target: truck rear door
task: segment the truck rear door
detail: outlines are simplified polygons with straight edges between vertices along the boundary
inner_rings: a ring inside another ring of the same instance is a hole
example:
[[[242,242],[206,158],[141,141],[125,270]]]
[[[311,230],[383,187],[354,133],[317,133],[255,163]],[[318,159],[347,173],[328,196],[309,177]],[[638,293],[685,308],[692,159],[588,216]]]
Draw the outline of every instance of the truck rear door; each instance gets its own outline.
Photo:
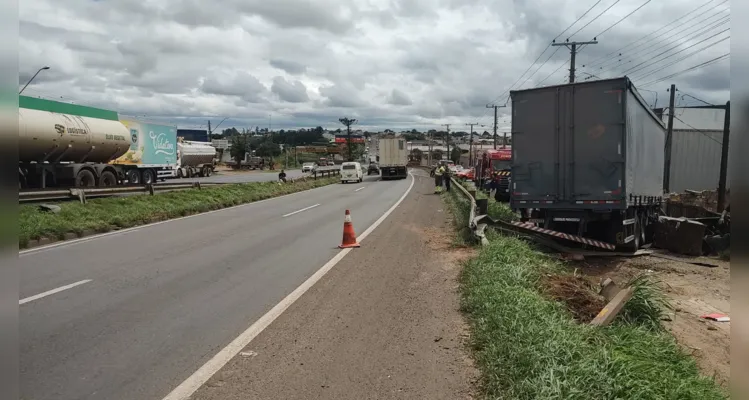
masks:
[[[558,104],[556,87],[531,91],[513,92],[512,108],[512,201],[521,203],[547,201],[555,200],[558,196],[558,143],[557,120],[560,115]]]
[[[562,154],[566,179],[564,183],[565,200],[579,204],[601,204],[621,196],[624,162],[622,150],[625,125],[624,102],[626,91],[623,80],[611,80],[563,87],[561,95],[565,108],[565,114],[571,116],[564,132],[564,148]]]

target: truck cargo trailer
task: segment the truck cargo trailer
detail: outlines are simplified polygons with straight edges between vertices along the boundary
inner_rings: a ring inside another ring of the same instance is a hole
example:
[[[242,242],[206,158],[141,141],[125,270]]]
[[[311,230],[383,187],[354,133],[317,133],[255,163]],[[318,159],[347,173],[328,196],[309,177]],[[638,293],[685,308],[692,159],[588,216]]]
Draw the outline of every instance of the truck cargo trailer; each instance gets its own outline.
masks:
[[[19,162],[19,188],[112,186],[127,183],[151,183],[169,176],[174,173],[173,167],[176,162],[176,127],[121,121],[116,112],[102,109],[19,95],[19,138],[18,142]]]
[[[393,179],[405,179],[407,175],[408,151],[406,147],[406,140],[402,138],[380,138],[378,142],[378,159],[380,170],[382,180]]]
[[[627,77],[613,79],[577,83],[511,92],[512,106],[512,176],[511,207],[521,211],[524,220],[547,229],[604,241],[632,251],[652,239],[652,228],[660,212],[663,194],[665,126],[650,109]]]
[[[216,154],[216,148],[209,143],[184,140],[178,137],[177,150],[177,155],[176,177],[181,178],[185,177],[189,178],[198,176],[203,177],[211,176],[214,170],[214,165]]]

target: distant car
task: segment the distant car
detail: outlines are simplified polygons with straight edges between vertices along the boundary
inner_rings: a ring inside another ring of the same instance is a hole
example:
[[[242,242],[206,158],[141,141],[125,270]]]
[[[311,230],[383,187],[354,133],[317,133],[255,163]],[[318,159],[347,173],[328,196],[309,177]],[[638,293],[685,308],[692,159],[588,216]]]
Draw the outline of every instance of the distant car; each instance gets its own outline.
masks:
[[[330,166],[335,166],[335,162],[333,160],[329,160],[327,165]]]
[[[370,162],[369,167],[368,165],[367,175],[375,174],[379,174],[380,173],[378,164],[375,162]]]
[[[308,163],[303,163],[302,168],[302,172],[312,172],[316,169],[317,165],[316,163],[312,162],[306,162]]]

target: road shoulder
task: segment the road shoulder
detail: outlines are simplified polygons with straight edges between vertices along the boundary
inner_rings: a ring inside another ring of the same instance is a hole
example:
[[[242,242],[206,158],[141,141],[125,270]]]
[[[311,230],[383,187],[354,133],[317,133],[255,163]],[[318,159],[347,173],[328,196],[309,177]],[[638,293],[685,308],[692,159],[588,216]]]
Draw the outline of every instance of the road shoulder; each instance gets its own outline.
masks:
[[[399,207],[362,243],[362,247],[352,252],[194,394],[190,399],[237,399],[260,398],[275,399],[388,398],[449,399],[472,398],[475,381],[479,375],[465,346],[468,329],[459,310],[458,276],[461,262],[471,254],[451,246],[452,230],[449,213],[437,195],[432,195],[433,188],[428,177],[417,176],[413,190]]]

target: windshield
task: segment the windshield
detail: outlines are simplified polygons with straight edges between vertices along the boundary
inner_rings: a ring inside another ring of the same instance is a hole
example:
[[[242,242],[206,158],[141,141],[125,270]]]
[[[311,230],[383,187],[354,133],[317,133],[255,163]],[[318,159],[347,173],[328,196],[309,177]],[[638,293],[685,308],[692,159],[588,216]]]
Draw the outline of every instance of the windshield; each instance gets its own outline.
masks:
[[[348,165],[344,165],[343,164],[342,169],[347,170],[356,169],[356,166],[354,164],[350,164]]]
[[[303,166],[311,166],[314,164],[312,163],[304,163]]]
[[[510,169],[512,165],[512,161],[510,160],[492,160],[492,170],[495,171]]]

